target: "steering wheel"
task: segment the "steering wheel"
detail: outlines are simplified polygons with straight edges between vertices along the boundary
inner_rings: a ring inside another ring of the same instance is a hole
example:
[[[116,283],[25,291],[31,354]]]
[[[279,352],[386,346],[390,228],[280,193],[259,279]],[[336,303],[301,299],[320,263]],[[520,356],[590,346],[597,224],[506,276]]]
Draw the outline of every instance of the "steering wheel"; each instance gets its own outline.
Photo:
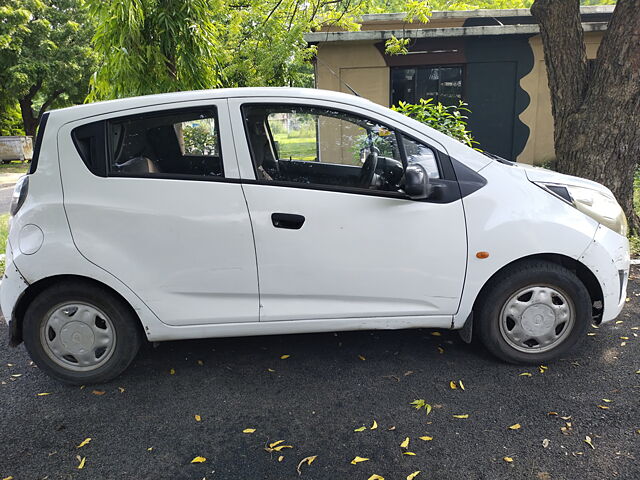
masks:
[[[376,170],[378,162],[378,155],[376,151],[373,151],[368,154],[364,163],[361,169],[359,181],[359,187],[369,189],[371,186]]]

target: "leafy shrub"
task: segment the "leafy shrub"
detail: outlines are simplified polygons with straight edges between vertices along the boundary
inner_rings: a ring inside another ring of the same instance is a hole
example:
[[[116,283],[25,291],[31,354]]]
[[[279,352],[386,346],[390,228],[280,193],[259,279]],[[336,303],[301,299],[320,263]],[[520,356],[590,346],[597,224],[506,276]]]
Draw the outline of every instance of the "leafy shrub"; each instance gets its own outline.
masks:
[[[457,106],[446,106],[439,102],[435,103],[431,98],[426,100],[421,98],[418,104],[411,104],[400,101],[397,106],[390,107],[396,111],[427,125],[471,147],[479,143],[474,141],[470,131],[467,128],[467,121],[468,117],[464,114],[470,112],[468,105],[464,102],[460,101]]]

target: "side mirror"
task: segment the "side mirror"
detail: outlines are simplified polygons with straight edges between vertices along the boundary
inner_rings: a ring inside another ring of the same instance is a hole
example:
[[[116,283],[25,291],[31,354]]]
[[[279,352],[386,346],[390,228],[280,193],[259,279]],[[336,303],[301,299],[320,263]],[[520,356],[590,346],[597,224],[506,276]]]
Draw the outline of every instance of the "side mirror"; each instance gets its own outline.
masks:
[[[431,191],[431,186],[429,180],[428,174],[424,167],[417,163],[407,165],[404,176],[404,191],[411,199],[418,200],[429,198]]]

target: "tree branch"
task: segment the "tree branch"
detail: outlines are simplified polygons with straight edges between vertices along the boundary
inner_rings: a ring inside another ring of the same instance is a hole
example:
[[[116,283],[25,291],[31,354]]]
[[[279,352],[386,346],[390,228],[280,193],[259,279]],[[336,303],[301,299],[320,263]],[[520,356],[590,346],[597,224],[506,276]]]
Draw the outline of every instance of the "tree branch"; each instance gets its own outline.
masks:
[[[60,90],[55,90],[46,100],[42,105],[38,112],[37,117],[38,122],[42,115],[46,110],[64,91],[63,89],[58,89]]]

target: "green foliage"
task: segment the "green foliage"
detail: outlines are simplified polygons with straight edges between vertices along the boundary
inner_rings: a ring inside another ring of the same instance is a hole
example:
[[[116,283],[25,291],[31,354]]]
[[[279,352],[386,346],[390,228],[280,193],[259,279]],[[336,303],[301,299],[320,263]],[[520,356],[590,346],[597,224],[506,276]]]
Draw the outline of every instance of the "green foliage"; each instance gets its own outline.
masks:
[[[410,39],[406,38],[401,38],[399,39],[392,35],[392,37],[385,42],[385,53],[389,55],[404,55],[408,53],[408,47]]]
[[[13,105],[7,98],[7,104],[3,107],[0,106],[0,136],[24,135],[25,134],[19,107],[16,101]]]
[[[211,126],[197,122],[190,125],[186,124],[182,125],[182,131],[184,142],[184,148],[185,152],[191,155],[217,155],[217,150],[218,140],[214,130]]]
[[[93,30],[83,0],[0,0],[0,114],[3,126],[14,123],[9,119],[15,118],[16,101],[21,100],[23,108],[37,120],[42,110],[82,102],[88,91],[88,79],[96,64],[97,56],[89,45]]]
[[[391,106],[393,110],[408,116],[437,130],[450,136],[471,147],[478,144],[473,139],[471,133],[467,128],[467,116],[464,114],[470,112],[466,103],[460,101],[458,106],[446,106],[439,102],[435,104],[431,98],[426,100],[421,98],[419,104],[409,104],[401,101],[397,106]]]

